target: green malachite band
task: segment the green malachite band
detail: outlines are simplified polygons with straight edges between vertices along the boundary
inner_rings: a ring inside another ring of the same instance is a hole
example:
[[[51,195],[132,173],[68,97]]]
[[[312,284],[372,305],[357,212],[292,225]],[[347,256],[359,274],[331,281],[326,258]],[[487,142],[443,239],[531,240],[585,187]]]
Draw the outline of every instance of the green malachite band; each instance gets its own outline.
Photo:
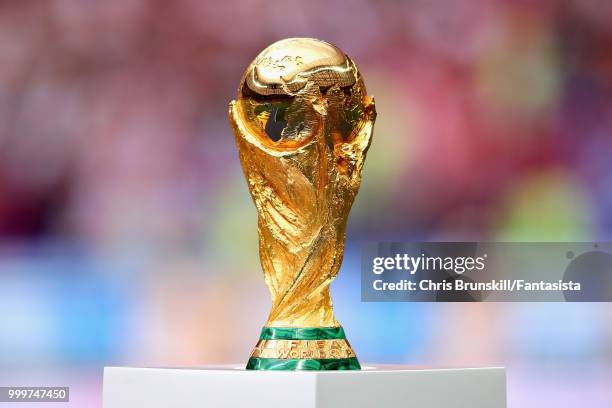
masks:
[[[251,370],[360,370],[361,368],[357,358],[353,357],[339,358],[325,358],[321,359],[305,358],[277,358],[251,357],[248,362],[246,369]],[[274,340],[294,340],[298,341],[319,340],[344,340],[346,337],[342,327],[318,327],[302,328],[280,327],[264,327],[261,332],[260,341]]]
[[[306,328],[269,327],[263,327],[260,337],[260,340],[322,340],[345,339],[345,334],[342,327],[328,327]]]
[[[249,359],[246,369],[249,370],[360,370],[361,368],[357,358],[327,359],[287,359],[257,358],[253,357]]]

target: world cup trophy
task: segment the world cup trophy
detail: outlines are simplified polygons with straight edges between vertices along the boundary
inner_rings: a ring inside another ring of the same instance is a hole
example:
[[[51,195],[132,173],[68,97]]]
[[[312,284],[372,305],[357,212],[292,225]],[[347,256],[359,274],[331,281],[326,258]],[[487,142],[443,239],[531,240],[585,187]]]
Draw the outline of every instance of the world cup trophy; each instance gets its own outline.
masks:
[[[266,284],[272,297],[272,309],[247,365],[247,369],[262,370],[360,370],[360,365],[333,312],[329,286],[339,270],[343,257],[347,218],[361,182],[361,173],[367,151],[371,142],[376,112],[373,98],[367,95],[363,80],[353,61],[337,47],[319,40],[307,38],[293,38],[279,41],[264,49],[248,67],[240,83],[237,100],[230,102],[229,115],[247,183],[258,213],[259,253]]]

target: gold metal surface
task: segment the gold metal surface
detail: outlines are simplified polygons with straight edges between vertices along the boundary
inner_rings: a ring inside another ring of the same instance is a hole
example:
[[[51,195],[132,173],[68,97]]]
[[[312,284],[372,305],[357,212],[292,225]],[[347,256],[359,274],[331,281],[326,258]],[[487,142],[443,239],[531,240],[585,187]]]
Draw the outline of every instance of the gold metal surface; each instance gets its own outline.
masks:
[[[272,307],[266,327],[331,327],[339,325],[333,313],[329,287],[342,262],[347,218],[361,181],[361,172],[366,153],[370,145],[376,113],[373,98],[367,96],[362,78],[353,61],[335,46],[315,39],[298,38],[279,41],[262,51],[247,69],[241,82],[237,100],[230,103],[229,114],[239,152],[240,159],[258,214],[259,252],[266,283],[272,298]],[[297,341],[300,346],[309,348],[314,344]]]
[[[356,356],[346,339],[335,339],[333,340],[260,340],[257,344],[251,356],[251,357],[284,359],[291,359],[295,358],[306,359],[321,359],[344,358],[351,358]]]

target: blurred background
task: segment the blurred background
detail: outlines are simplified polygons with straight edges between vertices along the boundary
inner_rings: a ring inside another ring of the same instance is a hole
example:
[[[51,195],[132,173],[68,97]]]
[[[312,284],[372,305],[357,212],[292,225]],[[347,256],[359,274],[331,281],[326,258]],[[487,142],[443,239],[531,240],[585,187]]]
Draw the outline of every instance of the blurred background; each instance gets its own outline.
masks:
[[[359,283],[360,244],[367,240],[612,241],[612,2],[590,0],[545,1],[281,1],[203,1],[88,0],[22,1],[0,2],[0,312],[0,385],[71,386],[71,407],[100,407],[103,365],[192,366],[214,363],[245,362],[267,316],[269,300],[258,262],[255,208],[250,200],[227,119],[227,107],[249,62],[269,43],[285,37],[310,35],[336,44],[356,61],[379,108],[374,141],[364,170],[363,183],[349,220],[345,261],[332,290],[337,314],[362,362],[447,366],[503,365],[508,369],[508,407],[612,407],[612,309],[609,304],[520,303],[451,304],[361,303]]]

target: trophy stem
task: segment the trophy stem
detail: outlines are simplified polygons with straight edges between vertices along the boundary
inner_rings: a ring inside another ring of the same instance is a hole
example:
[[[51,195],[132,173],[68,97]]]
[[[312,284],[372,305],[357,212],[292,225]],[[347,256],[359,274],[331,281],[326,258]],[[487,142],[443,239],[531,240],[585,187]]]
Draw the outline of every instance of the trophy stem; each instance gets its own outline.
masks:
[[[361,368],[353,350],[346,339],[342,326],[332,327],[297,328],[287,327],[264,327],[261,332],[260,339],[252,353],[246,368],[250,370],[357,370]]]

